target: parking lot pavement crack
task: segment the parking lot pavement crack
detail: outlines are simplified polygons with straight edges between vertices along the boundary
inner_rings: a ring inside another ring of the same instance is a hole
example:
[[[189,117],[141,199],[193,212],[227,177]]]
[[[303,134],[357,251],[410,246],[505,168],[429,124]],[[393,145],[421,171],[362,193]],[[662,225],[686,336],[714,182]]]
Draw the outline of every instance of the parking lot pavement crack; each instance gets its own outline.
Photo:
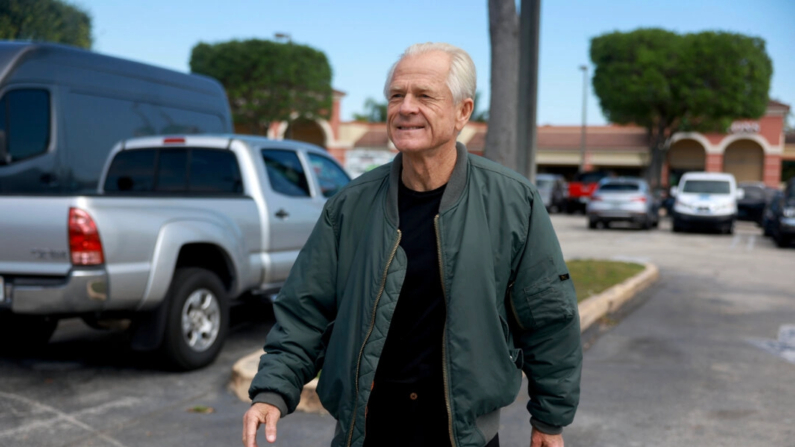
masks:
[[[54,413],[56,417],[46,421],[39,421],[17,428],[0,432],[0,438],[9,436],[37,428],[46,424],[48,425],[59,420],[65,421],[73,425],[89,432],[93,435],[117,447],[125,447],[121,442],[105,434],[82,422],[73,416],[48,405],[17,395],[10,393],[0,392],[0,397],[19,401],[32,407],[38,408],[44,411]]]

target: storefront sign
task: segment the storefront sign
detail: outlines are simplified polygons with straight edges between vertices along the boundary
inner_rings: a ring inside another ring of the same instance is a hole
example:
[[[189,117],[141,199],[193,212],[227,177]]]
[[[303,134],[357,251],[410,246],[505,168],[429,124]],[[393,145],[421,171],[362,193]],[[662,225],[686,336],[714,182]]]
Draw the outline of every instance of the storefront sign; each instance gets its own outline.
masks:
[[[758,122],[752,121],[737,121],[731,124],[730,129],[729,128],[730,133],[758,133],[760,130],[760,126]]]

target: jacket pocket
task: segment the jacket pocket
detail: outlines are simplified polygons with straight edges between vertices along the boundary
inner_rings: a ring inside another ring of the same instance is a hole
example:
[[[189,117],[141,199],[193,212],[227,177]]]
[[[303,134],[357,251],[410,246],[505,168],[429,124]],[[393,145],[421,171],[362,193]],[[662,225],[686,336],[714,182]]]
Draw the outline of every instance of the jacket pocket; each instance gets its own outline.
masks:
[[[520,291],[509,289],[509,299],[518,327],[523,330],[529,330],[543,327],[554,322],[571,318],[574,313],[572,306],[567,297],[567,293],[564,288],[570,286],[571,281],[551,281],[539,286],[527,287]]]
[[[523,351],[520,349],[515,349],[509,324],[502,316],[499,316],[500,321],[502,328],[505,341],[509,356],[511,360],[516,366],[517,368],[521,369],[523,365]]]

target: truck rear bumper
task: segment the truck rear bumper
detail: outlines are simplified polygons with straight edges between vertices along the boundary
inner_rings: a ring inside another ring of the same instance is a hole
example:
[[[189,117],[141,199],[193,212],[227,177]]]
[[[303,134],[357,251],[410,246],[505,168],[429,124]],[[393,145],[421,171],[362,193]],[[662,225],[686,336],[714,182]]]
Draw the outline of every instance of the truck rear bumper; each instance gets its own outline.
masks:
[[[81,313],[99,311],[103,310],[108,296],[108,275],[104,269],[73,270],[64,278],[56,278],[21,276],[17,277],[3,275],[6,283],[6,299],[0,306],[10,308],[13,313],[24,314],[48,315]]]

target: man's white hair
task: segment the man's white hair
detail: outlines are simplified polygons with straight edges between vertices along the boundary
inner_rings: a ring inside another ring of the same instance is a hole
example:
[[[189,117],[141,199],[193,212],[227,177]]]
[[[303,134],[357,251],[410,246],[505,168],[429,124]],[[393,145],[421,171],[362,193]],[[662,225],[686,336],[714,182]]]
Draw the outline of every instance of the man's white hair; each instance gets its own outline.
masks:
[[[476,90],[476,68],[471,58],[465,50],[447,43],[433,43],[430,42],[414,44],[407,48],[397,61],[390,67],[384,89],[384,95],[389,100],[389,90],[396,67],[405,57],[437,51],[448,53],[451,57],[451,63],[448,75],[447,84],[453,96],[454,103],[458,104],[465,99],[469,98],[474,99]]]

